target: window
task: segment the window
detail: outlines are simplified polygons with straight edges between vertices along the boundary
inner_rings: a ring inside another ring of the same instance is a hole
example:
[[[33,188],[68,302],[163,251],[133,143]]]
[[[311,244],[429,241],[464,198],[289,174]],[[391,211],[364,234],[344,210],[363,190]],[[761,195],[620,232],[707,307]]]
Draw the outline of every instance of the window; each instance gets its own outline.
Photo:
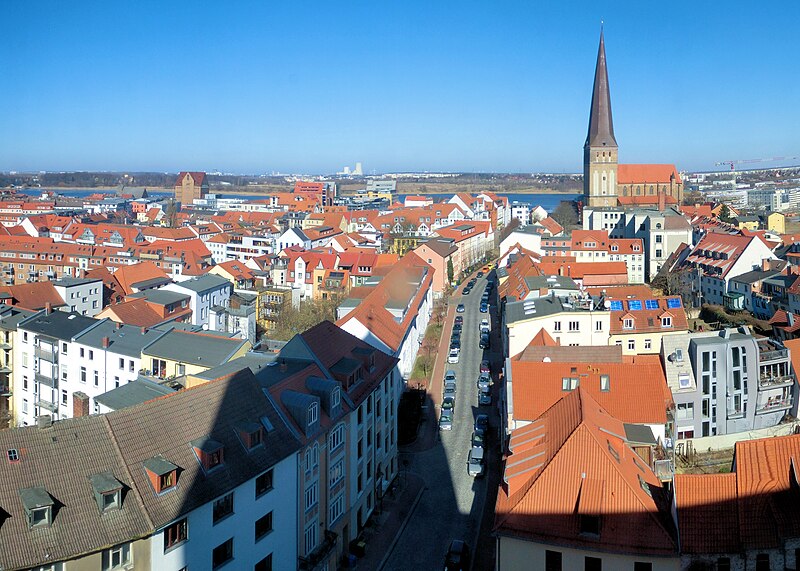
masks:
[[[634,571],[652,571],[652,563],[648,562],[634,562]]]
[[[557,332],[561,332],[561,322],[559,321],[555,321],[554,324],[554,331]]]
[[[602,561],[600,558],[587,556],[585,558],[585,563],[584,567],[585,571],[602,571]]]
[[[169,550],[180,544],[188,539],[187,519],[183,518],[167,527],[164,530],[164,549],[165,553]]]
[[[234,509],[234,494],[232,492],[213,502],[213,524],[215,524],[233,513]]]
[[[768,554],[761,553],[756,556],[756,564],[755,571],[770,571],[770,559]]]
[[[159,492],[164,491],[175,486],[176,480],[176,475],[175,471],[171,471],[165,474],[164,474],[159,477]]]
[[[633,339],[629,339],[627,344],[628,350],[632,350],[631,351],[635,350],[635,340]]]
[[[271,511],[259,519],[255,523],[255,540],[258,541],[266,535],[273,530],[273,512]]]
[[[598,332],[602,331],[603,329],[603,325],[602,321],[596,321],[595,324],[595,331]]]
[[[600,385],[601,391],[602,391],[606,392],[610,390],[610,379],[609,375],[601,375],[600,378]]]
[[[600,517],[591,515],[580,515],[580,533],[584,534],[599,535],[600,531]]]
[[[123,568],[131,563],[131,555],[130,544],[122,544],[104,551],[102,557],[102,570],[107,571],[119,569]]]
[[[570,321],[569,324],[569,331],[571,332],[575,332],[579,331],[579,321]]]
[[[340,424],[334,428],[329,437],[329,450],[332,452],[338,449],[342,445],[344,441],[345,431],[345,424]]]
[[[545,571],[562,571],[562,553],[556,551],[546,550],[545,555]]]
[[[68,394],[67,390],[62,390],[62,405],[67,405],[68,401]]]
[[[256,478],[255,487],[255,497],[257,498],[261,496],[272,489],[273,485],[273,470],[271,469]]]
[[[93,350],[89,350],[89,359],[92,360],[93,360]]]
[[[86,383],[87,379],[87,371],[85,367],[81,367],[80,370],[80,378],[81,382]]]
[[[644,342],[644,348],[645,350],[649,350],[652,348],[652,344],[651,339],[645,339]]]
[[[631,318],[625,318],[623,321],[623,328],[626,329],[633,329],[634,327],[634,320]]]
[[[23,390],[26,391],[28,390],[28,378],[27,376],[23,376]]]
[[[51,506],[39,508],[30,510],[29,521],[30,527],[45,526],[49,526],[51,521]]]
[[[307,425],[311,425],[317,422],[319,413],[319,407],[318,403],[314,402],[309,407],[307,413]]]
[[[233,538],[231,538],[213,549],[212,554],[212,569],[218,568],[233,559]]]
[[[579,379],[575,378],[564,377],[562,380],[562,390],[565,391],[573,390],[577,388],[579,383]]]
[[[670,327],[672,326],[671,317],[669,316],[665,316],[663,317],[662,318],[662,327]]]
[[[124,358],[120,358],[119,361],[119,368],[120,370],[124,370],[125,366],[125,360]]]
[[[23,399],[22,404],[22,410],[23,414],[27,414],[28,412],[28,401],[25,399]]]
[[[28,366],[28,354],[24,352],[23,352],[21,356],[22,366],[23,367],[27,368]]]
[[[318,524],[314,520],[305,530],[304,536],[305,544],[305,550],[306,554],[310,553],[316,546],[317,539],[316,530]]]
[[[81,346],[79,353],[80,353],[80,357],[83,358],[85,357],[85,349],[82,347]]]
[[[329,479],[330,487],[332,488],[342,480],[344,476],[344,459],[339,459],[336,463],[332,464],[329,470]]]
[[[677,420],[692,420],[694,416],[694,407],[693,403],[686,403],[682,404],[677,404]],[[705,404],[708,401],[703,401],[705,406]]]
[[[99,375],[98,371],[94,371],[94,386],[99,386]]]
[[[317,504],[318,488],[318,484],[319,483],[315,482],[305,490],[305,510],[308,511]]]
[[[337,388],[331,392],[331,407],[334,408],[340,405],[340,401],[341,397],[340,390]]]
[[[273,568],[272,563],[272,555],[271,553],[265,557],[257,563],[254,568],[254,571],[272,571]]]

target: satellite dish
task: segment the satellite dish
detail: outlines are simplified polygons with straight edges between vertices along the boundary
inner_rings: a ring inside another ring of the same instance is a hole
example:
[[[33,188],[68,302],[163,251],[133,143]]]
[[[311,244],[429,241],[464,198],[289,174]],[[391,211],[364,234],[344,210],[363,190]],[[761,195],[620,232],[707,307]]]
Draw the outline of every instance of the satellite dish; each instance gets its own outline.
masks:
[[[604,304],[605,309],[609,309],[611,308],[611,304],[610,300],[606,300],[605,299]]]

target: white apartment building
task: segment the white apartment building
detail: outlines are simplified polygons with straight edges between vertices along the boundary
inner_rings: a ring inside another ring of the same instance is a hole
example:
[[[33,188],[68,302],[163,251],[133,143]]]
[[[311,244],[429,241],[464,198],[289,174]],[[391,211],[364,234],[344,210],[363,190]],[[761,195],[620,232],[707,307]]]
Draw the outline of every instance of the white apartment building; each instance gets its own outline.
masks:
[[[177,283],[166,284],[162,289],[190,295],[190,306],[192,310],[192,324],[204,327],[206,329],[210,328],[209,316],[211,307],[217,306],[228,307],[230,296],[233,290],[233,283],[215,274],[206,274],[201,276]]]
[[[103,308],[103,283],[101,279],[76,278],[70,277],[62,277],[61,279],[51,282],[67,306],[63,309],[70,312],[76,312],[86,316],[93,317],[97,315]]]

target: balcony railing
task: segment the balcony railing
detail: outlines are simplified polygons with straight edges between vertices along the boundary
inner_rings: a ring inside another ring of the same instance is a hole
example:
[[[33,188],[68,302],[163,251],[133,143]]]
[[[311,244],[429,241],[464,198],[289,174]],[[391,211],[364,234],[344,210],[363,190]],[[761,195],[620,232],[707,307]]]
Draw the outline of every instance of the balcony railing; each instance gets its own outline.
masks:
[[[759,357],[760,362],[779,360],[788,358],[788,350],[784,349],[778,349],[780,350],[764,351],[760,352]]]
[[[741,409],[728,409],[727,412],[727,418],[730,419],[735,419],[744,417],[746,413],[744,408],[739,408]]]
[[[58,363],[58,352],[50,350],[37,346],[35,349],[35,356],[48,362],[53,363]]]
[[[336,546],[338,537],[336,533],[326,530],[321,544],[317,546],[314,550],[305,557],[299,557],[299,562],[298,569],[305,571],[309,571],[317,569],[320,564],[326,561],[329,556]]]
[[[672,460],[665,459],[663,460],[655,460],[654,465],[654,471],[659,480],[664,481],[668,481],[673,479],[675,471],[674,466]]]
[[[46,400],[40,398],[39,400],[35,401],[35,405],[39,407],[50,411],[51,412],[56,412],[58,409],[58,402],[53,402]]]
[[[756,413],[762,413],[778,411],[779,410],[791,408],[794,400],[790,397],[788,398],[779,398],[769,399],[764,403],[760,404],[756,409]]]
[[[45,375],[39,374],[41,373],[36,373],[34,378],[36,382],[41,383],[39,384],[45,385],[54,389],[58,389],[58,379],[54,377],[52,378]]]
[[[767,376],[759,378],[759,388],[775,388],[783,386],[787,386],[791,385],[794,381],[794,377],[791,375],[783,375],[781,376]]]

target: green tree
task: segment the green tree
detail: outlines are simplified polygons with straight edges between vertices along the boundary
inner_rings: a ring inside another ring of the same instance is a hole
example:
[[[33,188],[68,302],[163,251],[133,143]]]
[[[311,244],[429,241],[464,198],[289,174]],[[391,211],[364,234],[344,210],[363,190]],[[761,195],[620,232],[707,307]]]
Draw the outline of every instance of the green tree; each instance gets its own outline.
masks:
[[[731,223],[733,219],[729,208],[727,204],[722,204],[718,218],[723,222]]]
[[[452,283],[454,279],[454,268],[452,260],[452,257],[448,257],[447,264],[447,274],[448,284],[452,284]]]
[[[561,201],[557,208],[556,208],[551,215],[553,219],[566,229],[579,225],[578,213],[574,202],[570,201]]]

